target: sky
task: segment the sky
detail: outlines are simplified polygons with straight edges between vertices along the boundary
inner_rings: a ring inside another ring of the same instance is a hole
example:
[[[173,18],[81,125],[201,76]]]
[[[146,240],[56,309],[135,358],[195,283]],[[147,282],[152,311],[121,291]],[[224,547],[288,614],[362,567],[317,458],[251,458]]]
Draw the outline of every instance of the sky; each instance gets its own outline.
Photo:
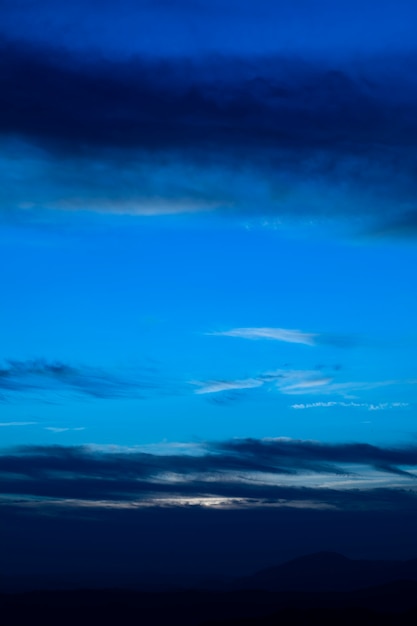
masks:
[[[99,551],[88,551],[97,524],[102,528],[102,543],[109,545],[109,537],[125,537],[123,550],[110,540],[111,563],[128,568],[134,560],[172,571],[189,558],[189,569],[262,565],[271,552],[277,558],[328,547],[359,556],[416,556],[417,101],[415,27],[417,8],[411,0],[0,0],[0,523],[6,560],[2,571],[65,571],[75,567],[59,538],[63,535],[80,536],[79,553],[97,569]],[[133,528],[136,523],[154,538],[133,542]],[[216,548],[195,548],[203,534]],[[284,525],[286,538],[277,540],[273,528]],[[29,539],[37,535],[40,546],[36,551]],[[179,528],[189,528],[184,544]],[[231,529],[242,526],[237,540]]]

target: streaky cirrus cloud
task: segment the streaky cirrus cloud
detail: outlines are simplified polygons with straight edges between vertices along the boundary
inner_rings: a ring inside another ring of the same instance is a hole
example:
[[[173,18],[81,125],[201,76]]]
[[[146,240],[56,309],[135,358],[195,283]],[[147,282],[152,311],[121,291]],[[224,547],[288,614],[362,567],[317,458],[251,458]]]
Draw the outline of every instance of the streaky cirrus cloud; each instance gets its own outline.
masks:
[[[307,333],[299,330],[295,330],[280,328],[254,327],[247,328],[239,328],[223,331],[214,331],[206,334],[217,336],[224,336],[255,340],[260,339],[268,339],[292,343],[308,345],[312,346],[316,344],[316,340],[317,334],[313,333]]]
[[[199,388],[195,390],[195,393],[201,395],[223,392],[239,390],[251,389],[259,387],[263,385],[263,381],[255,378],[248,378],[250,379],[234,380],[219,380],[204,382],[194,381],[196,382],[191,383],[199,386]]]
[[[407,386],[412,383],[408,380],[398,380],[392,379],[368,381],[336,381],[335,376],[327,375],[321,371],[311,370],[277,370],[262,375],[264,382],[273,382],[280,392],[287,395],[303,395],[307,394],[322,395],[340,395],[348,399],[356,398],[358,393],[391,386]]]
[[[230,215],[260,216],[266,214],[294,220],[349,218],[351,223],[371,228],[376,234],[415,232],[417,185],[415,179],[417,126],[413,112],[417,103],[416,55],[371,58],[354,62],[329,63],[284,57],[209,57],[194,59],[155,59],[135,57],[125,60],[95,58],[46,47],[10,41],[1,45],[0,78],[1,107],[0,128],[4,158],[3,169],[10,174],[1,181],[3,214],[29,219],[40,210],[86,210],[148,214],[214,210]]]
[[[386,410],[409,407],[411,405],[406,402],[382,402],[376,403],[347,401],[318,401],[320,402],[306,403],[300,403],[291,405],[291,408],[301,410],[315,408],[331,408],[335,407],[354,408],[365,408],[370,411]]]
[[[198,386],[194,393],[201,395],[221,394],[233,391],[235,395],[228,396],[229,400],[238,399],[238,394],[246,390],[262,388],[270,391],[275,390],[284,395],[297,395],[342,396],[346,401],[323,401],[312,403],[300,403],[292,405],[293,408],[311,408],[321,406],[331,407],[340,406],[365,406],[371,410],[387,408],[403,408],[410,405],[405,402],[373,402],[362,403],[353,400],[357,398],[360,393],[391,386],[401,388],[415,383],[411,380],[398,380],[392,379],[376,381],[337,381],[335,377],[319,370],[303,370],[279,369],[266,372],[244,379],[214,379],[206,381],[190,381],[190,384]]]
[[[0,428],[3,427],[19,427],[30,426],[38,424],[38,422],[30,421],[11,421],[9,422],[0,422]]]
[[[49,427],[44,427],[45,429],[46,430],[56,434],[58,434],[66,432],[76,432],[85,430],[85,427],[59,427],[47,426]]]
[[[307,332],[296,329],[288,329],[276,327],[244,327],[240,328],[235,328],[227,330],[206,332],[207,335],[218,336],[227,336],[253,340],[267,339],[305,345],[314,346],[322,345],[343,348],[354,347],[358,345],[359,341],[357,336],[329,333]]]

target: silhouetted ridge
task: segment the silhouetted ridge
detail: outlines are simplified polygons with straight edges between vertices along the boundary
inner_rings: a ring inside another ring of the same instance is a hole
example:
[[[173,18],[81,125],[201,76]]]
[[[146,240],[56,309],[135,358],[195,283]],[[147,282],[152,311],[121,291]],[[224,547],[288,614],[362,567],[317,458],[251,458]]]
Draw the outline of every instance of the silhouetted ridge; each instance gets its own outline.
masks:
[[[271,591],[346,591],[385,584],[398,580],[417,580],[417,560],[404,561],[362,560],[354,560],[334,552],[320,552],[297,558],[277,566],[264,569],[252,575],[234,581],[232,589],[261,589]]]

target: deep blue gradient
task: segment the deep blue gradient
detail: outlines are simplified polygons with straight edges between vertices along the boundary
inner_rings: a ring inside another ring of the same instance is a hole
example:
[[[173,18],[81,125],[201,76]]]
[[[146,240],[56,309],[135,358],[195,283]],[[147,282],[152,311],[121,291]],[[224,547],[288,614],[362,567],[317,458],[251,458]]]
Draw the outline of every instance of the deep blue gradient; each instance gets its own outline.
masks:
[[[340,550],[351,515],[360,529],[358,545],[366,545],[378,513],[388,516],[396,533],[382,528],[368,554],[403,554],[408,550],[400,536],[401,521],[415,510],[416,487],[417,211],[417,49],[414,41],[417,6],[413,1],[235,1],[121,2],[0,0],[0,505],[8,516],[5,526],[23,528],[39,515],[82,517],[84,510],[104,523],[103,537],[142,518],[147,508],[164,524],[193,510],[207,529],[206,508],[215,509],[224,532],[215,552],[238,564],[229,525],[248,518],[280,520],[280,514],[310,525],[318,510],[330,529],[334,513],[341,533],[331,544]],[[293,555],[308,546],[325,550],[325,532],[304,543],[296,532],[288,539]],[[174,572],[178,552],[158,548],[162,565]],[[40,556],[34,553],[18,562],[34,571]],[[345,544],[352,554],[363,554],[351,537]],[[53,556],[42,524],[44,554]],[[410,558],[415,548],[408,532]],[[248,521],[241,535],[251,536]]]
[[[261,54],[283,50],[290,54],[316,53],[326,56],[330,53],[343,56],[366,52],[402,50],[414,49],[416,8],[413,0],[386,0],[361,2],[357,0],[339,0],[337,4],[329,0],[294,0],[290,2],[267,0],[228,0],[226,4],[220,0],[202,0],[169,2],[148,0],[124,0],[120,2],[91,0],[76,0],[69,5],[63,1],[42,0],[41,4],[28,0],[3,0],[1,4],[2,30],[10,36],[27,38],[37,42],[50,41],[87,51],[98,48],[108,55],[128,55],[139,53],[158,55],[185,55],[209,52],[220,54]]]

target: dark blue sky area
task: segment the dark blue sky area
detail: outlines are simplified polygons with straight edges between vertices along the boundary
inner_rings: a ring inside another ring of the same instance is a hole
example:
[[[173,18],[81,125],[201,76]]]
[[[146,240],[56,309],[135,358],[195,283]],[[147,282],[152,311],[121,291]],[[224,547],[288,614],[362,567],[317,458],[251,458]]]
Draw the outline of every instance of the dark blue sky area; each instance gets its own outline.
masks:
[[[412,0],[386,0],[361,2],[357,0],[316,0],[294,0],[290,2],[269,0],[249,1],[228,0],[160,2],[151,0],[138,2],[124,0],[120,2],[88,0],[68,3],[44,0],[40,2],[3,0],[0,6],[2,29],[9,36],[43,42],[47,41],[86,51],[97,48],[107,55],[116,53],[124,56],[136,53],[156,55],[186,55],[205,52],[246,55],[282,52],[298,56],[316,54],[336,57],[350,54],[399,51],[404,52],[414,50],[416,7]]]

